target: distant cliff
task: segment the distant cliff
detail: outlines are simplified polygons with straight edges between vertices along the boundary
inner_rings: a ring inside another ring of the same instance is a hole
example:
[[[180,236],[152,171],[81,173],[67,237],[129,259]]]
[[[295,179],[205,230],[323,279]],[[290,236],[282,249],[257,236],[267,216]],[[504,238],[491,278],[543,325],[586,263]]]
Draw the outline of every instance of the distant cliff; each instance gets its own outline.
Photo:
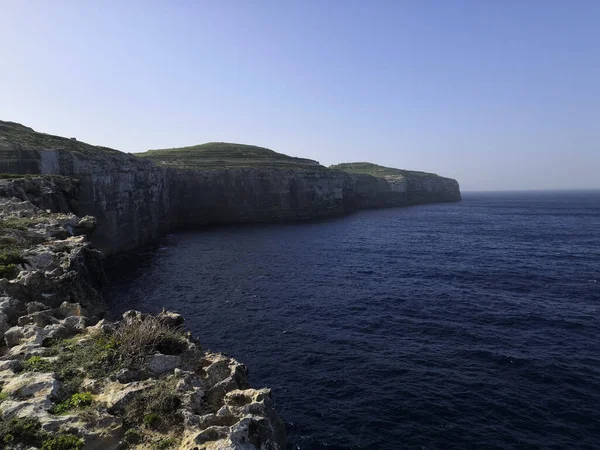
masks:
[[[71,199],[71,208],[79,215],[92,215],[98,219],[98,225],[91,237],[93,243],[108,254],[135,248],[171,229],[213,224],[299,220],[345,214],[363,208],[374,208],[460,200],[459,184],[454,180],[420,172],[403,171],[363,163],[343,164],[326,169],[315,161],[292,157],[259,147],[238,144],[212,143],[178,149],[153,150],[142,154],[134,155],[83,143],[77,140],[39,133],[20,124],[0,121],[0,173],[41,174],[57,174],[71,176],[80,180],[78,200]]]

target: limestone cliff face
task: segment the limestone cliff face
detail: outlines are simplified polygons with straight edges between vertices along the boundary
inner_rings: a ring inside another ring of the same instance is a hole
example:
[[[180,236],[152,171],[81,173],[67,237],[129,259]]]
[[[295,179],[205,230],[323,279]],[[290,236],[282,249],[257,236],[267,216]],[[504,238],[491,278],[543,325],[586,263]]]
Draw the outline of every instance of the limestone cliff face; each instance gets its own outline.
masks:
[[[321,169],[247,168],[234,168],[222,170],[187,170],[169,169],[168,175],[171,204],[178,225],[184,227],[213,224],[284,221],[332,216],[342,214],[349,211],[345,202],[345,189],[347,177],[343,174]]]
[[[39,133],[18,124],[0,121],[0,173],[43,174],[61,174],[79,179],[78,200],[70,198],[69,206],[75,214],[96,216],[98,224],[90,240],[107,255],[135,248],[174,228],[218,224],[299,220],[332,216],[353,212],[358,209],[413,205],[423,203],[454,201],[461,200],[457,181],[431,174],[370,166],[395,172],[372,175],[345,170],[331,169],[305,161],[268,151],[266,165],[276,161],[278,166],[231,167],[221,161],[213,168],[197,164],[193,169],[183,168],[178,164],[161,166],[149,158],[141,158],[114,150],[90,145],[75,140]]]
[[[361,174],[350,174],[347,191],[351,193],[351,204],[355,209],[376,208],[413,205],[420,204],[458,201],[462,198],[457,180],[436,176],[403,177],[395,176],[376,177],[371,175]]]
[[[71,176],[79,180],[78,200],[70,203],[71,208],[77,215],[92,215],[98,219],[98,226],[92,238],[95,245],[108,254],[133,249],[169,230],[169,208],[166,170],[157,166],[150,161],[140,159],[132,155],[109,149],[87,145],[74,140],[41,134],[21,125],[4,122],[0,122],[0,173],[51,174]]]

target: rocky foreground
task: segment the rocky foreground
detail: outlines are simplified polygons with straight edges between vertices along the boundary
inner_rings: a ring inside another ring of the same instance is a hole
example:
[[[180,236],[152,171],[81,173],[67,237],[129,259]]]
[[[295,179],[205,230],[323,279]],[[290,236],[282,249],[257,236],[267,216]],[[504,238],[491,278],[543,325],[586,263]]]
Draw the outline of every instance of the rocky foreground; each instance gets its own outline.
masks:
[[[64,177],[31,177],[0,181],[0,448],[58,450],[85,449],[281,449],[285,447],[284,425],[273,409],[269,389],[250,389],[245,366],[221,354],[203,352],[200,345],[184,329],[184,319],[177,314],[166,312],[153,316],[130,310],[117,322],[98,320],[106,310],[99,290],[104,281],[101,253],[92,247],[86,238],[95,226],[95,219],[89,216],[80,218],[71,212],[78,195],[78,182]]]

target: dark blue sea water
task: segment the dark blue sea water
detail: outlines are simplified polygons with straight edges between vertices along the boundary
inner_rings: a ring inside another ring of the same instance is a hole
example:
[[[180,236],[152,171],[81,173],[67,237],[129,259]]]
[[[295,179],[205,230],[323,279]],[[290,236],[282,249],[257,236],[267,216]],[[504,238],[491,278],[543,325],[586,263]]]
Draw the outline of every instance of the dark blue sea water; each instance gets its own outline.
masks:
[[[231,227],[170,235],[159,247],[123,260],[111,269],[113,284],[106,294],[115,313],[132,308],[155,311],[165,307],[184,313],[189,327],[208,349],[228,353],[248,365],[254,387],[271,386],[278,411],[285,421],[293,449],[600,449],[600,192],[466,193],[461,203],[366,211],[338,219],[304,224]]]

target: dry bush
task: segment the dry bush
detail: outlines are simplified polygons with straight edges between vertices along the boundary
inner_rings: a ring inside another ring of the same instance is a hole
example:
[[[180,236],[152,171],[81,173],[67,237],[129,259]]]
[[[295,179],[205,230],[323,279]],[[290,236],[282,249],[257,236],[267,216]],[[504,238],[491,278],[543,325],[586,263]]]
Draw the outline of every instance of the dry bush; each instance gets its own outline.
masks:
[[[115,331],[114,338],[118,344],[116,350],[123,360],[134,363],[143,363],[147,356],[156,351],[165,354],[173,355],[182,353],[188,346],[186,336],[182,327],[172,327],[168,326],[165,320],[155,316],[146,316],[144,317],[122,322]]]

